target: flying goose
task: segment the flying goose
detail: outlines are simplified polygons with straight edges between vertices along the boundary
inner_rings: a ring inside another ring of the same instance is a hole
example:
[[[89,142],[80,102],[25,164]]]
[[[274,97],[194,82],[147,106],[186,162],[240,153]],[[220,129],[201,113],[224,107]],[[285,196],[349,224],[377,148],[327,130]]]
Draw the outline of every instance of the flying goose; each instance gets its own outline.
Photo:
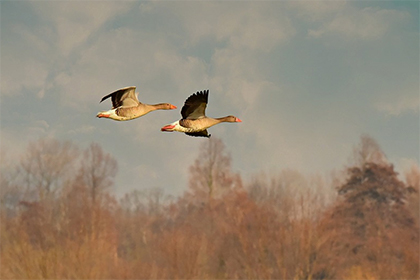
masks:
[[[142,103],[138,101],[137,95],[135,92],[136,87],[134,86],[122,88],[103,97],[100,102],[101,102],[111,97],[112,103],[112,109],[107,111],[102,111],[97,114],[97,118],[108,118],[119,121],[125,121],[134,119],[142,116],[152,111],[157,110],[165,110],[176,109],[177,107],[171,104],[167,103],[163,103],[152,105]]]
[[[241,122],[241,120],[234,116],[229,116],[218,118],[210,118],[205,115],[205,111],[208,101],[208,96],[209,90],[204,90],[191,95],[185,102],[181,110],[182,119],[165,126],[161,128],[161,131],[166,131],[170,132],[174,131],[183,132],[190,136],[205,137],[209,137],[212,135],[208,134],[207,128],[208,128],[222,122]]]

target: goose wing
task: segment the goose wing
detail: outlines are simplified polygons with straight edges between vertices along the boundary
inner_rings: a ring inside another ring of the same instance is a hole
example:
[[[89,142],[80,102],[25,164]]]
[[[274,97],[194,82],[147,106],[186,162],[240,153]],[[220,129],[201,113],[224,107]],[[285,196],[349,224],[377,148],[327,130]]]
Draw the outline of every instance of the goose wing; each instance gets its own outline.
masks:
[[[205,117],[205,111],[207,104],[208,100],[208,96],[209,90],[205,90],[196,93],[190,96],[185,102],[183,108],[182,106],[181,114],[183,119],[197,119]]]
[[[126,87],[113,92],[103,97],[100,102],[101,102],[111,97],[113,108],[124,107],[134,107],[138,105],[140,103],[135,92],[136,86],[131,86],[133,87]]]

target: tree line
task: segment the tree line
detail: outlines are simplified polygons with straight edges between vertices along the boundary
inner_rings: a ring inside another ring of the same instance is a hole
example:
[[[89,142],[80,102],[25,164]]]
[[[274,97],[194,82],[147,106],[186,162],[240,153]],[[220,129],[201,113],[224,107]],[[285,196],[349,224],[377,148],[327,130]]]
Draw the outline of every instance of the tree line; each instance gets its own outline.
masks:
[[[18,162],[1,164],[0,227],[1,279],[264,279],[419,279],[419,204],[420,168],[415,164],[403,174],[398,174],[376,141],[368,136],[362,136],[359,144],[355,146],[347,166],[329,176],[305,175],[295,170],[282,170],[270,173],[260,171],[245,178],[233,170],[231,157],[222,140],[214,137],[202,143],[195,160],[189,168],[189,181],[184,194],[176,198],[166,195],[162,189],[154,188],[128,193],[118,200],[111,192],[118,167],[117,161],[98,144],[93,142],[85,151],[71,142],[54,139],[43,139],[30,143]]]

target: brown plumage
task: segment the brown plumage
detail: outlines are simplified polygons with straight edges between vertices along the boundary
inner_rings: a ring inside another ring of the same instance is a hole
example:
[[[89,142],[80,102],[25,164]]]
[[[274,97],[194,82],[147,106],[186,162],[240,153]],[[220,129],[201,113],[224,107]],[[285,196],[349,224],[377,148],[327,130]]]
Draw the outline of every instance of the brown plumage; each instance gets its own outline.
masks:
[[[104,117],[119,121],[123,121],[135,119],[148,113],[155,110],[167,110],[176,109],[177,107],[171,104],[167,103],[161,103],[152,105],[140,103],[135,92],[136,87],[134,86],[120,89],[107,95],[102,98],[100,102],[102,102],[107,99],[111,97],[112,103],[112,108],[111,110],[99,112],[97,115],[98,119]]]
[[[208,96],[209,90],[203,90],[205,91],[198,92],[192,95],[186,100],[182,109],[181,110],[182,119],[171,124],[165,126],[161,128],[161,131],[176,131],[183,132],[190,136],[207,137],[211,136],[206,129],[208,128],[222,122],[242,122],[239,118],[232,116],[223,117],[219,118],[210,118],[205,115],[205,111],[207,104],[208,100]]]

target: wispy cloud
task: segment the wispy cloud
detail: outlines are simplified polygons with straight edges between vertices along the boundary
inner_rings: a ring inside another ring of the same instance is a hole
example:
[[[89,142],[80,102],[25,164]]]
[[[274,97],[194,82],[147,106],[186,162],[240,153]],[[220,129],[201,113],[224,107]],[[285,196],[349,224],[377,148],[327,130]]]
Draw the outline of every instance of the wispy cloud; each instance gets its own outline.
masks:
[[[291,23],[287,14],[280,9],[272,10],[273,4],[260,2],[258,3],[253,2],[243,3],[239,6],[235,3],[209,2],[204,3],[172,3],[170,6],[172,11],[176,13],[186,31],[187,41],[191,44],[196,44],[201,41],[208,41],[209,39],[235,49],[245,50],[249,49],[263,51],[268,51],[281,42],[288,40],[294,33],[294,28]],[[190,11],[193,6],[194,12]]]
[[[132,3],[126,2],[109,2],[103,5],[103,3],[91,1],[83,3],[83,10],[79,5],[75,5],[71,0],[65,2],[37,2],[31,3],[34,11],[38,16],[42,18],[46,24],[53,26],[54,38],[60,53],[65,56],[70,54],[76,48],[82,44],[109,20],[127,11],[132,5]]]
[[[98,130],[98,128],[94,126],[90,125],[83,125],[75,129],[69,130],[68,129],[67,134],[74,135],[78,135],[84,133],[82,134],[88,133],[92,133]],[[104,133],[105,131],[101,132]]]
[[[392,102],[388,101],[382,101],[375,104],[376,109],[381,112],[394,116],[398,116],[405,113],[419,113],[420,99],[418,95],[416,96],[403,96]]]
[[[408,12],[393,10],[382,9],[370,7],[359,9],[352,7],[348,7],[340,13],[336,14],[335,17],[330,20],[324,21],[321,27],[314,29],[310,29],[307,35],[317,38],[325,36],[334,35],[347,40],[358,40],[362,39],[367,40],[372,40],[380,38],[389,31],[392,26],[408,19],[409,19],[410,15]]]
[[[48,64],[41,60],[24,54],[17,56],[13,56],[19,54],[7,52],[8,50],[3,49],[1,59],[3,67],[2,68],[1,91],[3,95],[9,95],[20,94],[23,89],[25,89],[33,92],[41,98],[43,97],[42,91],[48,75]],[[7,69],[3,66],[7,65]],[[25,41],[24,41],[24,43],[30,43]]]

